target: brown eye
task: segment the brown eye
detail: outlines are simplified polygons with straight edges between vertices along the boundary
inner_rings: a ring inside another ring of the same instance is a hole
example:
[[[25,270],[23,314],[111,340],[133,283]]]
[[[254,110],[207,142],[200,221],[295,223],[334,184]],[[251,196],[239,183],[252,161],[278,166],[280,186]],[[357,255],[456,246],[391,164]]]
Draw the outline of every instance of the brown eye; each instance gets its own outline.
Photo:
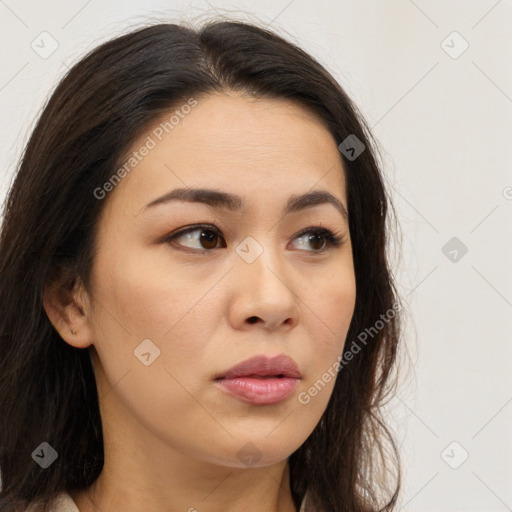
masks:
[[[162,240],[163,243],[168,243],[172,241],[174,243],[184,247],[202,252],[208,252],[218,247],[219,240],[223,240],[217,229],[212,226],[196,225],[169,236]]]
[[[322,236],[317,234],[312,234],[307,238],[310,245],[313,249],[317,250],[321,250],[325,247],[326,242],[325,238],[322,238]]]
[[[336,235],[329,230],[324,228],[309,228],[296,235],[296,239],[300,242],[299,245],[308,247],[314,250],[306,249],[306,252],[321,253],[325,251],[327,247],[340,247],[344,240],[340,236]]]
[[[162,242],[168,243],[172,242],[179,245],[199,252],[208,253],[219,247],[219,241],[223,239],[221,234],[215,226],[205,225],[195,225],[165,238]],[[293,237],[299,242],[298,245],[307,248],[302,251],[314,254],[319,254],[324,252],[329,248],[333,248],[340,247],[344,241],[342,237],[333,233],[329,230],[321,227],[309,227]],[[225,241],[221,247],[226,247]],[[176,242],[182,239],[179,243]]]
[[[211,230],[200,230],[200,239],[199,237],[200,242],[205,249],[214,249],[217,245],[219,235]]]

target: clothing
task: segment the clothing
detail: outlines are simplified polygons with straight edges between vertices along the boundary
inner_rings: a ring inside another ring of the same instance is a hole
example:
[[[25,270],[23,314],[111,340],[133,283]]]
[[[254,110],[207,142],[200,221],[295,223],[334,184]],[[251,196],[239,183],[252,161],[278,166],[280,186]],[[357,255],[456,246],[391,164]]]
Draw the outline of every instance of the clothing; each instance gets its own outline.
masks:
[[[58,495],[51,510],[53,512],[80,512],[78,508],[73,500],[69,494],[65,492]],[[305,498],[301,505],[299,512],[305,512]],[[30,508],[29,510],[26,512],[30,512]]]
[[[306,496],[303,498],[299,512],[305,512],[305,509],[307,494],[306,492]]]
[[[51,512],[80,512],[74,501],[69,494],[65,492],[61,492],[57,497],[52,504]],[[31,512],[33,509],[33,507],[29,506],[26,512]]]

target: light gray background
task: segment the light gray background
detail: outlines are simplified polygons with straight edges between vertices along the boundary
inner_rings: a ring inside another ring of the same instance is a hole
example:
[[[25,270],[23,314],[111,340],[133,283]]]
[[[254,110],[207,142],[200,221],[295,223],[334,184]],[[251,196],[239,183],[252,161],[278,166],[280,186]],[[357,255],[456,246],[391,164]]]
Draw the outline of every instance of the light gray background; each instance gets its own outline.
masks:
[[[339,1],[284,0],[255,2],[203,1],[118,1],[82,0],[54,1],[0,0],[0,101],[2,165],[0,179],[0,196],[2,200],[39,109],[66,69],[97,44],[145,22],[199,20],[212,15],[260,21],[304,47],[331,71],[366,116],[383,150],[384,170],[397,210],[403,236],[401,253],[391,245],[390,252],[400,291],[409,308],[404,336],[410,357],[409,371],[402,371],[400,392],[390,405],[390,422],[397,434],[402,453],[404,484],[400,509],[408,511],[512,511],[512,415],[511,338],[512,278],[511,273],[512,149],[512,2],[505,0],[457,1],[367,0]],[[445,255],[442,249],[453,236],[469,250]],[[43,33],[47,31],[59,47],[44,59],[30,45],[49,51],[51,42]],[[467,452],[470,456],[455,470]]]

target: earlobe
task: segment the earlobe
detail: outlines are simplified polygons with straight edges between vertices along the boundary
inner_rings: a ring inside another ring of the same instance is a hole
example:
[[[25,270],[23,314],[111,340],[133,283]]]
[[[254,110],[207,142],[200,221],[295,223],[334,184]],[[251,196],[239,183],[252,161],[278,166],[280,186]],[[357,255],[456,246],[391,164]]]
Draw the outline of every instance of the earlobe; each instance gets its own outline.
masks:
[[[81,285],[78,278],[72,282],[64,280],[62,278],[54,280],[45,287],[43,300],[43,305],[50,322],[64,341],[77,348],[86,348],[92,344],[92,340],[89,319],[86,312],[89,311],[86,294]]]

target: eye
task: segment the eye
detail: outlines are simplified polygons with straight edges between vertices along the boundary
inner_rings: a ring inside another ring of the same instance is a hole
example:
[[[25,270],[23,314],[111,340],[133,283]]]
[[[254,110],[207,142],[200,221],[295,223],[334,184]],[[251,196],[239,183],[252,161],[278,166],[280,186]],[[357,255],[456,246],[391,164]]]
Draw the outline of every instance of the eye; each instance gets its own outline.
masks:
[[[214,249],[218,248],[219,241],[224,241],[223,247],[227,247],[223,238],[217,226],[200,224],[200,225],[191,226],[176,233],[170,235],[161,241],[167,243],[172,242],[177,245],[202,252],[210,252]],[[299,245],[303,247],[309,245],[314,249],[305,252],[322,253],[328,248],[340,247],[344,242],[343,237],[323,227],[311,227],[303,230],[294,237],[300,241]],[[183,238],[185,241],[199,243],[200,247],[192,247],[176,242]]]
[[[199,242],[203,249],[211,250],[217,248],[218,241],[221,236],[219,231],[215,226],[203,225],[198,225],[196,226],[192,226],[175,234],[172,235],[164,240],[164,242],[169,242],[181,239],[194,242],[194,241]],[[199,249],[196,247],[188,247],[192,249]]]
[[[319,227],[311,227],[300,232],[296,237],[301,240],[300,244],[303,246],[308,244],[316,250],[312,251],[307,252],[324,252],[326,247],[339,247],[342,245],[343,241],[342,237],[325,228]]]

